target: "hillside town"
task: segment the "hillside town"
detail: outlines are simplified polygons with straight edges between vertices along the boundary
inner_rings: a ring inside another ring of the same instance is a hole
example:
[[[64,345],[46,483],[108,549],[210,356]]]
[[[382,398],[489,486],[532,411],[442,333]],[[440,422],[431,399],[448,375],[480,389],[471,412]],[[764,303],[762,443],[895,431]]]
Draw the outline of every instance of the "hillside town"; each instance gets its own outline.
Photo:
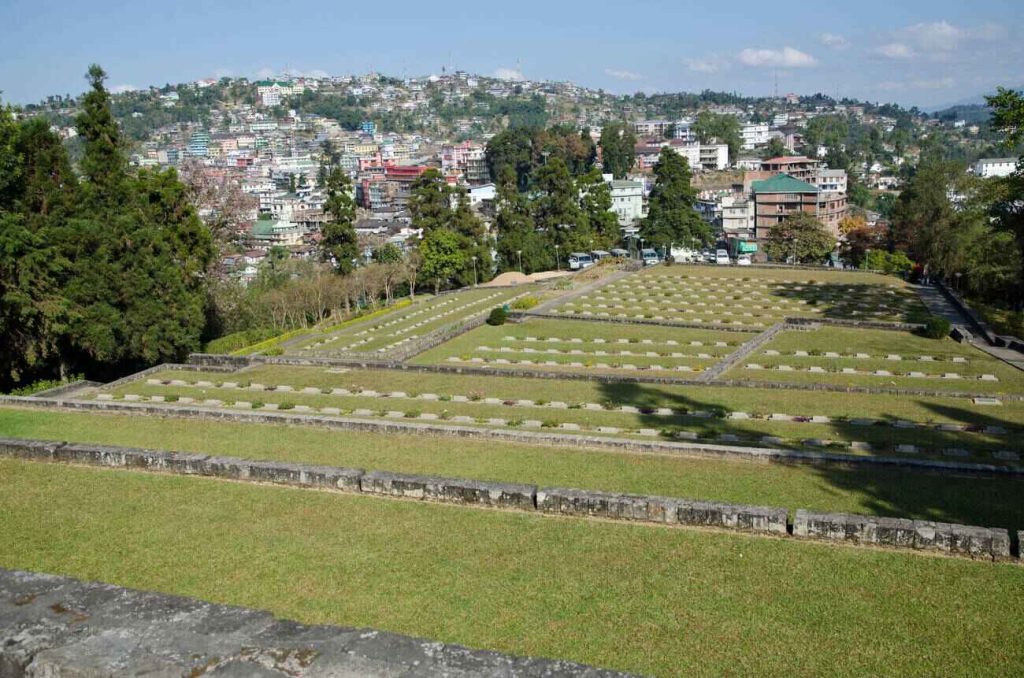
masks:
[[[840,239],[850,216],[871,227],[886,220],[885,201],[897,193],[919,154],[918,142],[937,132],[957,140],[977,176],[1006,176],[1015,168],[1015,159],[974,157],[985,149],[980,125],[886,106],[793,95],[756,99],[714,96],[682,102],[655,96],[618,97],[566,83],[501,80],[458,72],[399,80],[375,74],[341,77],[280,77],[252,82],[244,79],[205,80],[120,95],[114,99],[123,124],[137,133],[130,162],[140,167],[173,167],[222,196],[209,210],[229,210],[237,248],[222,257],[223,271],[245,283],[253,280],[271,248],[282,247],[294,258],[314,258],[324,217],[323,163],[340,166],[350,178],[359,217],[355,225],[364,259],[369,261],[376,249],[390,243],[403,249],[423,233],[412,226],[407,208],[411,186],[427,169],[438,169],[449,186],[463,190],[489,232],[495,214],[496,183],[488,159],[488,141],[512,124],[564,125],[591,139],[596,151],[595,165],[602,166],[602,127],[621,119],[633,149],[628,171],[620,177],[604,171],[621,236],[614,246],[637,251],[641,221],[647,216],[654,167],[663,149],[671,149],[686,160],[699,190],[696,209],[713,230],[714,243],[675,243],[670,253],[663,246],[657,255],[687,261],[701,257],[701,249],[718,247],[762,261],[769,229],[795,213],[811,214]],[[69,118],[59,97],[28,111]],[[708,119],[729,122],[718,135],[708,131]],[[670,107],[682,111],[673,117],[647,118]],[[64,138],[75,137],[74,126],[54,126]],[[859,149],[846,147],[856,137]]]

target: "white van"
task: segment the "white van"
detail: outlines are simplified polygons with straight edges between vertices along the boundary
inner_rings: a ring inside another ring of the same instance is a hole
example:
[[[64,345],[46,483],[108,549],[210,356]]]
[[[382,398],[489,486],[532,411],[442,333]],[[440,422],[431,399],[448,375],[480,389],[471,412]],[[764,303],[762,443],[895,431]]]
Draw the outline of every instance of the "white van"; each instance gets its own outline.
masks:
[[[727,265],[731,264],[731,262],[728,251],[724,249],[717,249],[715,255],[715,263],[719,265]]]
[[[593,257],[589,253],[574,252],[569,255],[568,260],[570,270],[582,270],[590,267],[595,264]]]
[[[655,249],[644,248],[641,252],[641,258],[645,266],[655,265],[659,263],[661,259]]]

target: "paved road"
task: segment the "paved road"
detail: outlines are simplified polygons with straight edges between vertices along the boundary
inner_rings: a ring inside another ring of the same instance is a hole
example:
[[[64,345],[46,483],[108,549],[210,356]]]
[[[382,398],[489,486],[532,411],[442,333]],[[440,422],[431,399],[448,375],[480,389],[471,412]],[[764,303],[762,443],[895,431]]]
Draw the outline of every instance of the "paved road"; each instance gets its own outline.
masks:
[[[947,319],[950,323],[962,325],[973,331],[970,321],[956,306],[952,304],[939,288],[931,286],[918,285],[914,287],[922,301],[931,313]],[[1017,351],[1007,348],[992,346],[982,338],[975,336],[972,345],[982,351],[1019,369],[1024,370],[1024,355]]]

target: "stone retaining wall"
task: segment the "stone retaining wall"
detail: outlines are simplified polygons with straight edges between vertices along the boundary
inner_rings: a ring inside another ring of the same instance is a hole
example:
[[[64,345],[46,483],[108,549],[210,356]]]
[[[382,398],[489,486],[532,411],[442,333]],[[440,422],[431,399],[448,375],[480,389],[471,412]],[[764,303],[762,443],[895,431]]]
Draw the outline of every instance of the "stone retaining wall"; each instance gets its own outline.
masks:
[[[65,383],[55,387],[40,391],[30,394],[34,397],[51,398],[56,398],[77,390],[87,388],[105,386],[101,382],[97,382],[88,380],[79,380],[71,382]]]
[[[665,497],[600,492],[571,488],[539,488],[533,485],[425,476],[316,465],[99,445],[0,438],[0,455],[23,460],[56,462],[222,478],[236,481],[261,482],[294,487],[339,491],[492,508],[658,524],[708,527],[788,537],[787,510],[783,508],[745,505]],[[814,513],[798,508],[792,534],[800,538],[932,551],[978,559],[1003,560],[1010,558],[1010,539],[1007,530],[933,522],[859,515]]]
[[[0,569],[0,674],[3,678],[48,677],[101,678],[132,675],[169,676],[274,676],[297,678],[320,676],[446,676],[464,678],[479,676],[612,678],[623,674],[564,661],[511,656],[379,631],[331,626],[309,626],[277,619],[265,611],[208,603],[195,599],[81,581],[58,576]]]
[[[932,551],[961,556],[999,560],[1010,560],[1010,536],[1007,530],[928,521],[834,513],[818,513],[800,509],[796,513],[793,526],[794,537],[832,541],[846,541],[859,544]]]

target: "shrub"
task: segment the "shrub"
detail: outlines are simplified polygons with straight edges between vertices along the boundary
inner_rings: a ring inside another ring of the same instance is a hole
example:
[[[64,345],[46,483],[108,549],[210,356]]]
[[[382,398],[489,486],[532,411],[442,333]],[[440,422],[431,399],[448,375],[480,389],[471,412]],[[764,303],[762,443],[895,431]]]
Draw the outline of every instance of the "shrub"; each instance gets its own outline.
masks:
[[[539,304],[539,299],[535,296],[527,296],[516,300],[512,303],[511,307],[516,310],[528,310],[533,308]]]
[[[179,396],[175,395],[169,395],[165,397],[165,402],[171,403],[176,402],[179,400]]]
[[[921,332],[926,337],[933,339],[941,339],[949,335],[951,328],[950,322],[944,318],[933,315],[927,319]]]
[[[14,390],[10,392],[10,395],[19,396],[27,396],[74,382],[83,380],[85,378],[80,374],[70,376],[67,380],[63,381],[56,379],[50,379],[40,380]]]
[[[230,334],[208,342],[203,348],[206,353],[218,354],[229,353],[272,338],[280,334],[280,330],[265,328],[263,329],[250,329]]]
[[[251,409],[260,409],[264,407],[265,403],[261,401],[257,400],[251,402]]]
[[[468,395],[469,400],[474,402],[482,400],[484,396],[482,392],[478,391],[471,391]]]
[[[512,427],[518,427],[523,426],[524,420],[520,418],[514,418],[507,421],[507,426]]]
[[[544,420],[541,425],[544,428],[556,428],[560,425],[558,421],[548,419],[550,420]]]
[[[284,351],[281,347],[277,346],[264,350],[263,353],[264,356],[277,356],[282,355]]]
[[[412,419],[418,418],[421,416],[421,412],[418,410],[410,410],[405,412],[405,417]]]
[[[278,409],[281,410],[289,410],[294,409],[295,405],[290,402],[286,401],[279,404]]]
[[[493,326],[499,326],[504,325],[507,319],[507,311],[502,307],[495,307],[490,313],[486,321],[487,324]]]

